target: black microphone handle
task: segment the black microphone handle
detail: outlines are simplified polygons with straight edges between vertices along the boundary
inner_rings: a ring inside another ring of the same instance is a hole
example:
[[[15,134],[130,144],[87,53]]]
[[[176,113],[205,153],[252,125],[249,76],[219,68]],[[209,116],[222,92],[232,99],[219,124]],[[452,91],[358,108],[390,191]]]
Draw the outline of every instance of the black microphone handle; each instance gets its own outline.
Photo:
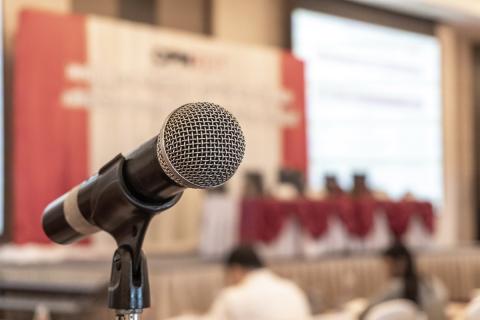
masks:
[[[166,175],[160,165],[157,154],[157,136],[146,142],[126,156],[125,171],[125,181],[130,190],[134,194],[140,199],[146,202],[156,202],[168,199],[180,192],[184,191],[185,188],[177,184]]]
[[[42,226],[45,233],[49,239],[57,243],[66,244],[74,242],[88,235],[96,232],[100,230],[91,219],[91,203],[89,197],[99,175],[95,175],[69,191],[49,204],[44,211],[42,217]]]
[[[86,236],[101,230],[106,231],[115,236],[127,225],[136,219],[134,212],[143,211],[153,215],[157,212],[165,210],[165,205],[171,203],[176,196],[180,196],[184,188],[179,186],[166,176],[159,164],[156,154],[156,137],[154,137],[125,157],[118,155],[102,167],[97,174],[69,191],[48,205],[43,214],[42,223],[44,231],[51,240],[57,243],[65,244],[74,242]]]

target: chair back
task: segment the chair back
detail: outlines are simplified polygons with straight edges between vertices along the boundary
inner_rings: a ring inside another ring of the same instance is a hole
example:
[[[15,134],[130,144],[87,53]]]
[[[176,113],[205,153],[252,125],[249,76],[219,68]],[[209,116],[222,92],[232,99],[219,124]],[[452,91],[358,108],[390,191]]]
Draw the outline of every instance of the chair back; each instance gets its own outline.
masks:
[[[426,319],[425,317],[414,303],[408,300],[402,299],[398,299],[385,302],[373,307],[368,313],[365,320],[420,320]]]
[[[477,297],[470,302],[466,310],[465,315],[465,320],[469,320],[480,319],[480,297]]]

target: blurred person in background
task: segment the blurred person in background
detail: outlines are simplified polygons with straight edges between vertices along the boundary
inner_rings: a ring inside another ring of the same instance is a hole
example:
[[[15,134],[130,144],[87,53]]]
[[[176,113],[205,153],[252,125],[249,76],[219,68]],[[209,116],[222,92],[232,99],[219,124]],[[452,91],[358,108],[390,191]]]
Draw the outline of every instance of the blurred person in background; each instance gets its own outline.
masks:
[[[384,199],[384,200],[389,198],[386,193],[378,190],[372,190],[369,185],[367,175],[362,173],[355,173],[353,176],[353,185],[350,194],[352,198],[365,198]]]
[[[325,181],[325,198],[331,198],[338,197],[344,195],[344,192],[340,186],[339,185],[336,176],[332,175],[326,175],[324,179]]]
[[[256,198],[265,196],[265,190],[264,186],[263,177],[260,172],[247,172],[244,177],[243,193],[243,197],[248,198]]]
[[[353,198],[364,197],[368,197],[372,196],[372,192],[369,186],[368,187],[367,178],[365,174],[354,173],[353,178],[353,185],[351,190],[350,193]]]
[[[313,199],[319,200],[335,198],[345,195],[344,190],[340,186],[338,182],[337,177],[333,174],[326,174],[323,178],[323,188],[319,191],[307,190],[306,194],[308,198]]]
[[[276,199],[283,200],[293,200],[303,196],[305,192],[305,181],[303,174],[297,170],[282,168],[278,173],[278,182],[275,186],[273,190],[272,194]]]
[[[424,277],[418,274],[414,257],[410,252],[401,242],[397,241],[393,246],[388,249],[383,253],[383,257],[387,270],[388,277],[389,277],[387,286],[375,297],[371,300],[368,306],[359,319],[364,319],[370,310],[375,306],[381,303],[393,300],[404,299],[411,301],[417,305],[421,311],[425,313],[430,320],[446,320],[445,309],[447,302],[447,293],[445,288],[437,279]]]
[[[295,320],[310,319],[310,309],[305,295],[297,285],[276,275],[265,267],[263,262],[251,246],[241,246],[234,249],[225,260],[225,275],[226,287],[215,300],[210,310],[204,319],[223,320],[288,320]]]

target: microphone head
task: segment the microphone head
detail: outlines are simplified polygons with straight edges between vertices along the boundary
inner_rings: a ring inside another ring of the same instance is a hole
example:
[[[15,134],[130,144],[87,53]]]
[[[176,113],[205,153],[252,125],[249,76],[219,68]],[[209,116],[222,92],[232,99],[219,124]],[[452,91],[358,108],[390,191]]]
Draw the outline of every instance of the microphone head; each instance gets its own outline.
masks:
[[[178,108],[169,115],[157,139],[157,157],[164,172],[178,185],[188,188],[213,188],[221,185],[231,178],[242,161],[245,150],[245,141],[243,133],[235,117],[229,112],[220,106],[212,103],[204,102],[197,102],[184,105]]]

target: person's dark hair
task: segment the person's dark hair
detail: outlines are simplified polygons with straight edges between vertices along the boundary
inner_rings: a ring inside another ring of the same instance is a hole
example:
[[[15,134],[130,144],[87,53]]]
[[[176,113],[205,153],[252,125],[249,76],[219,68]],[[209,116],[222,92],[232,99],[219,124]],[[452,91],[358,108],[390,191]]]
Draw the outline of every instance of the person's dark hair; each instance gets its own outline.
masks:
[[[403,278],[404,286],[403,298],[410,300],[419,305],[419,299],[418,276],[414,259],[413,255],[410,252],[401,242],[396,242],[396,243],[385,251],[384,250],[383,256],[391,259],[395,262],[404,262],[405,266],[404,273],[400,276]]]
[[[303,194],[305,190],[305,181],[304,176],[302,172],[298,170],[284,168],[279,170],[278,177],[278,181],[281,183],[291,184],[299,193],[299,194]]]
[[[246,245],[242,245],[232,250],[232,251],[227,257],[224,264],[228,267],[236,266],[240,266],[249,269],[255,269],[264,267],[264,264],[260,257],[257,254],[252,246]]]
[[[265,189],[264,184],[263,177],[261,173],[252,171],[253,172],[247,172],[245,176],[244,191],[244,196],[249,197],[260,197],[265,195]]]

